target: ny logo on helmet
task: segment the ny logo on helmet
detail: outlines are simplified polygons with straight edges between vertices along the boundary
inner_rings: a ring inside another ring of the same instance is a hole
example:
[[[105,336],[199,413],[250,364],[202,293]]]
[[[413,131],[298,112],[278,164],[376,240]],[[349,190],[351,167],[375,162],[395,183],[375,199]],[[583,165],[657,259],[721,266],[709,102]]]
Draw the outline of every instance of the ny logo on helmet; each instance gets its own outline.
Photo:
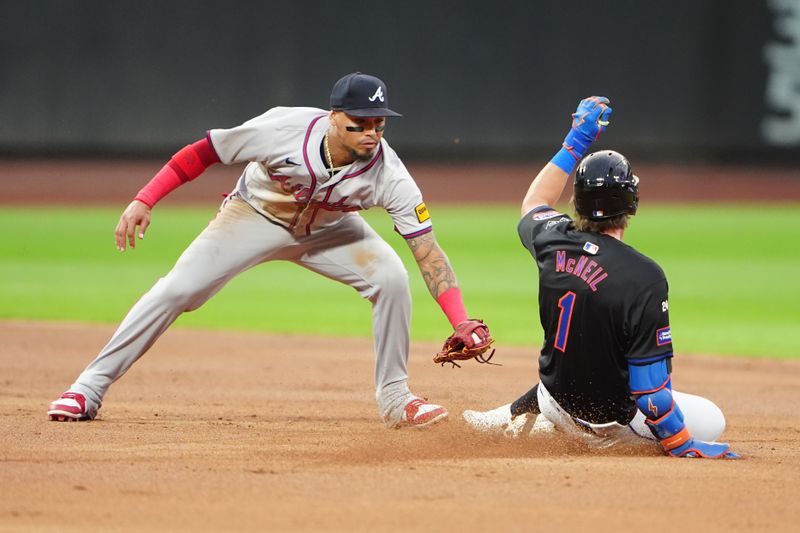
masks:
[[[383,92],[381,86],[378,86],[377,90],[373,96],[368,98],[370,102],[374,102],[377,98],[381,103],[385,101]]]

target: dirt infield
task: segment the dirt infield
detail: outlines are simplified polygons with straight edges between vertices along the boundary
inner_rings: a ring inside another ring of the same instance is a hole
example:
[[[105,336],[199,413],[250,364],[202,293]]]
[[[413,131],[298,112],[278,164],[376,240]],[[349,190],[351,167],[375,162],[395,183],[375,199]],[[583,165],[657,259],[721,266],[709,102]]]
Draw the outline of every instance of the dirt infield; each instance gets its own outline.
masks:
[[[800,416],[796,408],[800,379],[800,362],[683,356],[675,362],[675,388],[711,398],[725,411],[729,426],[724,436],[746,459],[732,462],[669,459],[652,448],[591,453],[575,444],[552,436],[514,440],[471,433],[459,417],[463,408],[490,408],[516,398],[536,381],[535,350],[498,346],[499,368],[472,364],[451,371],[429,362],[436,345],[412,343],[410,373],[413,390],[449,407],[451,419],[426,431],[384,429],[377,416],[373,388],[373,350],[371,340],[283,337],[245,333],[171,329],[139,363],[110,390],[98,421],[65,425],[46,421],[46,405],[69,384],[113,333],[113,327],[0,320],[0,531],[553,531],[681,529],[692,531],[797,531],[800,515],[794,496],[800,487]],[[123,206],[162,162],[0,162],[0,204],[81,203]],[[716,169],[644,167],[636,172],[648,178],[642,191],[643,201],[798,201],[800,184],[791,171],[750,172]],[[519,201],[532,176],[533,165],[457,168],[410,165],[430,203],[479,200],[485,192],[492,202]],[[237,169],[217,168],[164,201],[168,203],[215,202],[234,185]]]
[[[410,366],[413,389],[451,408],[451,419],[426,431],[384,429],[377,419],[372,390],[372,347],[369,341],[172,330],[110,391],[98,421],[73,424],[46,422],[46,404],[65,387],[112,332],[112,327],[0,321],[2,385],[0,392],[0,531],[584,531],[589,523],[598,531],[629,531],[665,527],[695,531],[795,531],[800,515],[794,499],[800,480],[799,417],[796,408],[800,363],[683,356],[676,364],[675,387],[714,399],[726,413],[729,426],[725,436],[747,459],[731,462],[669,459],[649,450],[594,454],[553,436],[515,440],[471,434],[458,415],[465,408],[490,408],[523,392],[533,381],[534,361],[530,351],[500,347],[501,368],[470,364],[459,370],[444,369],[429,362],[434,345],[413,344]]]

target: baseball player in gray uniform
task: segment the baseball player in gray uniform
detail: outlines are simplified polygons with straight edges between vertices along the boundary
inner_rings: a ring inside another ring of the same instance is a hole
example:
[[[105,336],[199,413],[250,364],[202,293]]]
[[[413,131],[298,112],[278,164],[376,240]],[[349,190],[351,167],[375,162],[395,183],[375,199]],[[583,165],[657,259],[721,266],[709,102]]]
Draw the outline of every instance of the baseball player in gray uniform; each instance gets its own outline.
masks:
[[[489,337],[489,330],[482,322],[469,320],[453,270],[433,235],[431,219],[419,189],[396,153],[383,137],[387,116],[402,116],[389,109],[386,84],[374,76],[354,72],[338,80],[331,91],[329,111],[307,107],[275,107],[235,128],[208,130],[206,137],[178,151],[126,208],[115,231],[118,250],[135,247],[135,237],[143,238],[155,203],[177,187],[193,179],[214,163],[247,164],[232,193],[227,197],[215,218],[182,254],[171,271],[161,279],[135,304],[105,347],[61,397],[49,405],[48,416],[55,421],[93,420],[110,385],[118,379],[148,350],[181,313],[197,309],[236,275],[251,267],[272,260],[287,260],[350,286],[372,303],[376,393],[379,412],[387,427],[424,427],[448,417],[447,409],[412,395],[406,382],[411,304],[407,273],[397,253],[358,215],[358,211],[380,205],[390,214],[396,230],[407,242],[429,289],[455,329],[477,332],[479,337]],[[481,340],[469,334],[462,341],[469,346]],[[474,323],[472,328],[463,328],[465,322]]]

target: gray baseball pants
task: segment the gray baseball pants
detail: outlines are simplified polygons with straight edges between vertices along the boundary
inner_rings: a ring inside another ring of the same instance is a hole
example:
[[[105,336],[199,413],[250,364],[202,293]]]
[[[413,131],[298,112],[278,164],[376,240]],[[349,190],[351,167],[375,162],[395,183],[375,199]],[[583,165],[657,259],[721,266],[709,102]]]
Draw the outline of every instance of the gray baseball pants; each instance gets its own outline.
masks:
[[[108,343],[80,375],[70,389],[84,394],[91,417],[99,408],[109,386],[123,375],[156,341],[181,313],[197,309],[238,274],[258,264],[273,260],[284,260],[294,262],[310,270],[353,287],[361,296],[372,303],[373,334],[376,358],[375,373],[376,397],[381,416],[388,422],[397,420],[411,395],[407,385],[407,366],[411,305],[407,271],[395,251],[358,215],[346,215],[334,226],[316,231],[309,236],[296,236],[267,220],[245,201],[235,196],[226,200],[216,217],[182,254],[171,271],[157,282],[130,310]]]

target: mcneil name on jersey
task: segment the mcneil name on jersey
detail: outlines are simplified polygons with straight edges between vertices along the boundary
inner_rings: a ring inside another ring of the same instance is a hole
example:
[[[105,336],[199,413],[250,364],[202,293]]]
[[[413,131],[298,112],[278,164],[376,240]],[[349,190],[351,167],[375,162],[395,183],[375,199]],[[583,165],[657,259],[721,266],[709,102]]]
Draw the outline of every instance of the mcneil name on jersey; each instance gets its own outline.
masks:
[[[596,291],[599,284],[608,277],[608,273],[593,260],[586,256],[581,255],[576,258],[572,257],[568,257],[566,251],[558,250],[556,254],[555,271],[569,273],[581,279],[590,287],[592,291]]]

